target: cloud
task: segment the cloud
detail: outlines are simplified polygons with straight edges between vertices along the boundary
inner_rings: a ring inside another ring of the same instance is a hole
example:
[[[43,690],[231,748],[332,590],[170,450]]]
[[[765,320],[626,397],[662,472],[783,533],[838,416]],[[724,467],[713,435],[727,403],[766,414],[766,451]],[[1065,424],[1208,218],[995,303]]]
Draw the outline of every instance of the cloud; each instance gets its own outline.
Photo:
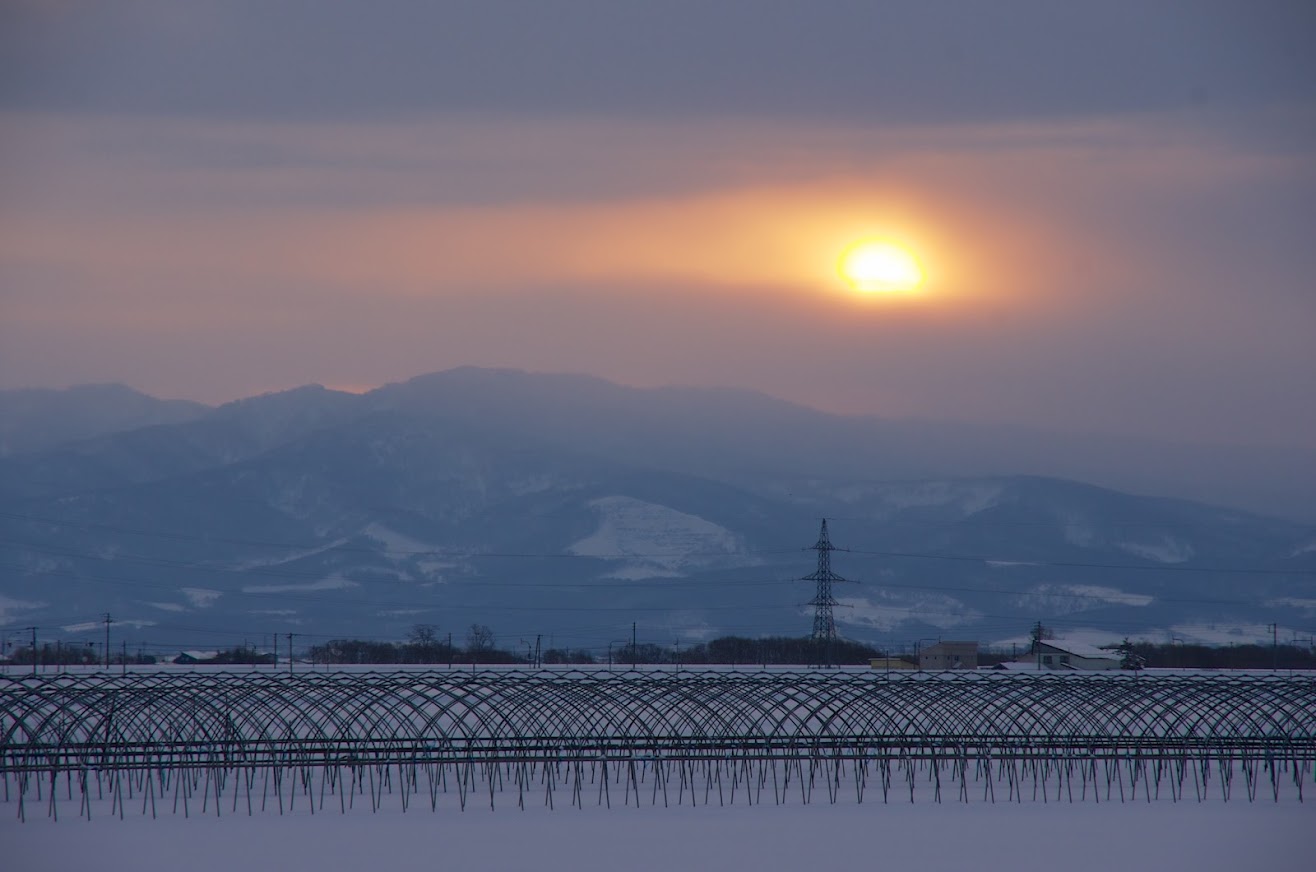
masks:
[[[13,622],[19,618],[19,612],[47,607],[47,602],[23,600],[4,596],[0,596],[0,626],[4,626]]]
[[[332,576],[312,582],[268,585],[244,585],[241,589],[243,593],[254,594],[262,594],[300,592],[307,592],[344,589],[359,586],[356,582],[336,576]]]
[[[339,0],[271,4],[244,0],[180,4],[160,0],[130,3],[10,3],[4,9],[1,106],[13,109],[227,117],[358,119],[454,112],[710,118],[727,115],[849,119],[886,123],[1094,115],[1311,98],[1313,91],[1310,54],[1311,16],[1303,3],[1270,3],[1265,15],[1234,2],[1057,4],[1034,0],[993,3],[876,4],[863,0],[835,0],[824,7],[745,0],[599,3],[577,0],[515,6],[485,2],[360,4]]]
[[[21,115],[3,121],[14,132],[0,183],[0,378],[14,386],[113,378],[163,393],[215,400],[306,382],[379,383],[462,363],[591,372],[631,383],[739,384],[835,410],[1026,423],[1197,440],[1287,442],[1316,426],[1316,406],[1294,402],[1316,362],[1309,340],[1316,313],[1307,282],[1316,260],[1303,235],[1316,182],[1308,161],[1289,150],[1218,135],[1190,118],[1160,115],[963,124],[801,124],[771,119],[663,122],[618,119],[442,117],[357,123]],[[923,297],[900,303],[854,297],[833,272],[836,252],[859,235],[893,235],[918,252],[930,277]]]
[[[18,171],[8,183],[3,264],[21,279],[10,300],[21,316],[26,295],[50,306],[50,286],[63,286],[65,309],[70,275],[97,286],[96,298],[131,303],[134,296],[150,297],[151,317],[168,319],[175,302],[200,305],[213,291],[185,289],[202,281],[268,300],[267,287],[313,286],[318,297],[343,287],[378,295],[429,296],[556,284],[607,286],[613,293],[634,284],[712,285],[759,294],[782,287],[836,288],[835,253],[859,235],[893,235],[919,251],[930,277],[928,300],[1051,307],[1056,302],[1123,298],[1126,286],[1156,268],[1139,235],[1093,211],[1130,215],[1129,190],[1165,193],[1212,184],[1289,184],[1304,166],[1289,158],[1223,152],[1168,122],[1150,129],[1123,121],[887,129],[720,123],[665,131],[645,123],[475,122],[402,123],[357,127],[16,118]],[[223,304],[204,319],[243,311]],[[229,161],[229,152],[267,156]]]
[[[193,608],[210,608],[222,596],[222,592],[210,589],[190,587],[184,587],[179,590],[185,597]]]

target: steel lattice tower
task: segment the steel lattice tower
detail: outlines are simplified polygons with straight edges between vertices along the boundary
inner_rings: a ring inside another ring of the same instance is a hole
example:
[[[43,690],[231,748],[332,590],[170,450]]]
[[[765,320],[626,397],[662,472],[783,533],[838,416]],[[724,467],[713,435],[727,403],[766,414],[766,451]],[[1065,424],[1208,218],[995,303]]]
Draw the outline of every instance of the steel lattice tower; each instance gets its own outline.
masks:
[[[811,549],[817,552],[817,569],[812,575],[804,576],[801,580],[816,582],[816,594],[809,604],[815,607],[813,626],[811,638],[815,641],[834,642],[837,637],[833,611],[837,603],[833,595],[832,589],[833,583],[849,581],[831,571],[830,553],[836,549],[830,541],[827,524],[827,520],[822,518],[819,539]]]

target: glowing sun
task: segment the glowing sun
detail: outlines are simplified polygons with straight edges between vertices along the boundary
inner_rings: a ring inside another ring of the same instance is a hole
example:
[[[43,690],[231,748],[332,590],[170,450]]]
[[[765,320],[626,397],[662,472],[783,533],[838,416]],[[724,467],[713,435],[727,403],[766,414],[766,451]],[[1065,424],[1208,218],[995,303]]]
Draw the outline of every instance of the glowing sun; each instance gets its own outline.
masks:
[[[923,271],[916,258],[906,249],[894,243],[881,240],[863,240],[848,247],[839,258],[838,269],[842,277],[858,290],[868,292],[908,292],[917,289],[924,279]]]

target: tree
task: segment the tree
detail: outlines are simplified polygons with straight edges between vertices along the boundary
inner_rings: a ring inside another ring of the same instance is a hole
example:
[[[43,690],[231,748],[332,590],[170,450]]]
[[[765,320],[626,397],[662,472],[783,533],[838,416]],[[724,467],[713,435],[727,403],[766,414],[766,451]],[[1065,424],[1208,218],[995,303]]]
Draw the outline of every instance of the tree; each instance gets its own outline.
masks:
[[[1126,636],[1121,644],[1114,649],[1121,655],[1121,669],[1137,671],[1145,667],[1145,658],[1137,653],[1133,644]]]
[[[1054,639],[1055,635],[1054,631],[1050,628],[1045,627],[1039,620],[1032,628],[1030,634],[1031,642],[1030,653],[1037,653],[1040,643],[1045,640]]]
[[[437,644],[437,626],[430,624],[415,624],[410,630],[407,638],[409,644],[421,647],[427,647]]]
[[[555,649],[551,648],[543,652],[543,662],[547,664],[591,664],[596,662],[594,656],[586,649]]]
[[[493,649],[495,644],[495,636],[491,628],[484,624],[473,623],[468,630],[466,639],[468,652],[485,652]]]

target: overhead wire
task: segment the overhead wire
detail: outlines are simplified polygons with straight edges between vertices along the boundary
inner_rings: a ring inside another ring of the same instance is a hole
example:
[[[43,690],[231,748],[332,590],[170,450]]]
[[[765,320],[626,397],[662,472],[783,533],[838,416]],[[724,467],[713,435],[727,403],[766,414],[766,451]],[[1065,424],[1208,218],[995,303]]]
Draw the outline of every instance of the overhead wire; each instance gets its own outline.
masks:
[[[309,550],[311,554],[289,555],[284,563],[332,551],[389,555],[467,559],[490,557],[533,559],[554,558],[589,559],[565,552],[486,552],[352,547],[344,544],[347,540],[307,547],[293,543],[169,533],[108,525],[82,523],[2,511],[0,517],[164,539]],[[993,557],[882,550],[836,548],[842,552],[869,557],[966,562],[1006,566],[1120,571],[1305,576],[1316,575],[1314,570],[1255,567],[1210,567],[1041,560],[1015,560]],[[469,605],[413,600],[354,599],[322,590],[244,590],[217,592],[227,596],[235,595],[409,608],[420,610],[562,612],[584,611],[671,612],[671,607],[615,606],[545,606]],[[117,554],[109,556],[12,539],[0,543],[70,558],[261,577],[325,579],[323,574],[267,566],[217,566],[170,558]],[[792,585],[803,579],[700,579],[680,580],[667,579],[575,582],[442,582],[444,590],[468,588],[490,591],[502,588],[524,588],[585,590],[609,587],[635,589],[642,586],[711,588]],[[1109,595],[1059,591],[1020,590],[882,581],[869,584],[918,590],[1025,597],[1065,598],[1109,603]],[[810,551],[806,547],[729,552],[662,552],[623,554],[617,558],[732,557],[743,555],[780,555]],[[165,584],[58,569],[39,573],[122,585],[178,591],[177,584]],[[1255,603],[1238,600],[1154,597],[1155,601],[1187,604],[1245,606]],[[736,610],[774,610],[791,607],[779,603],[767,606],[696,606],[697,611]],[[1094,625],[1092,620],[1072,621],[1059,615],[1049,622]],[[914,607],[878,606],[885,611],[916,611]],[[369,583],[415,584],[410,581],[379,579]],[[974,614],[978,617],[1017,621],[1017,617]],[[0,564],[18,572],[29,568],[16,564]],[[1118,626],[1136,626],[1138,621],[1120,620]]]

